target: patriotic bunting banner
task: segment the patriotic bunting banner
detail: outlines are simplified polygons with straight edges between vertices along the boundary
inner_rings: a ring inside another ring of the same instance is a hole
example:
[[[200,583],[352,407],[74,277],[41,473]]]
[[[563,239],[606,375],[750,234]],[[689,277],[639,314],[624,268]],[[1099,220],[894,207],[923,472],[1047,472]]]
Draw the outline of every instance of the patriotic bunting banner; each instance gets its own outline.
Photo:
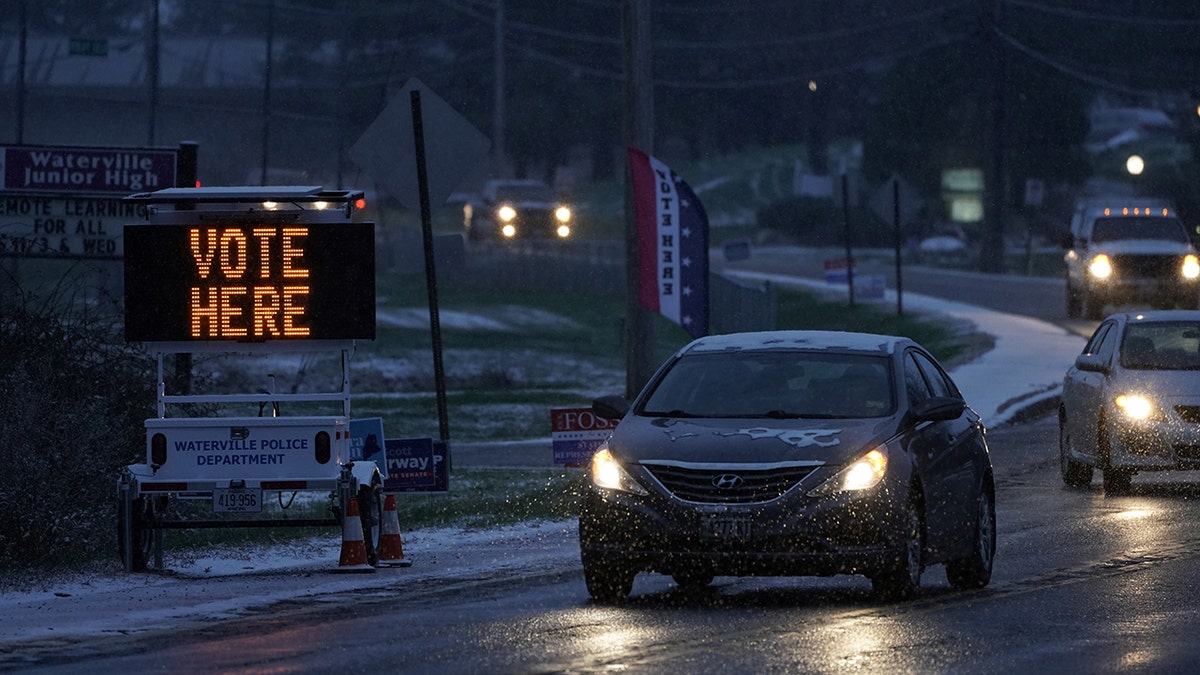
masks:
[[[708,333],[709,304],[708,289],[708,219],[702,204],[688,184],[662,162],[635,148],[628,150],[631,169],[639,246],[640,274],[639,301],[643,307],[661,314],[681,326],[695,338]]]

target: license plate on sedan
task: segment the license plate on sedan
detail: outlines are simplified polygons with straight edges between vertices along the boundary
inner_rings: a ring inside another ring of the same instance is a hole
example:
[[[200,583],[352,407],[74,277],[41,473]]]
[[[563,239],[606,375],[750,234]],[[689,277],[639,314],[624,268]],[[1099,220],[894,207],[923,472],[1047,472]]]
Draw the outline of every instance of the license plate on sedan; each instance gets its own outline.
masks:
[[[735,540],[745,540],[751,538],[752,529],[750,517],[742,516],[710,515],[703,520],[704,533],[713,538]]]
[[[262,490],[258,488],[213,488],[213,511],[217,513],[258,513],[262,511]]]

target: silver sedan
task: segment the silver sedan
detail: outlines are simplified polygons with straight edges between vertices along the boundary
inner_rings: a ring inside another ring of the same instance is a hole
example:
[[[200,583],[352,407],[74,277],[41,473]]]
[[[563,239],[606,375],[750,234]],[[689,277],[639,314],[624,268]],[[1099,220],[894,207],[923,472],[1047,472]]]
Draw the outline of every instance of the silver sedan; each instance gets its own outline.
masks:
[[[1200,311],[1165,310],[1114,314],[1102,321],[1064,378],[1059,414],[1061,475],[1066,485],[1083,488],[1091,483],[1094,467],[1102,470],[1105,492],[1118,493],[1129,490],[1133,475],[1144,470],[1200,469]]]

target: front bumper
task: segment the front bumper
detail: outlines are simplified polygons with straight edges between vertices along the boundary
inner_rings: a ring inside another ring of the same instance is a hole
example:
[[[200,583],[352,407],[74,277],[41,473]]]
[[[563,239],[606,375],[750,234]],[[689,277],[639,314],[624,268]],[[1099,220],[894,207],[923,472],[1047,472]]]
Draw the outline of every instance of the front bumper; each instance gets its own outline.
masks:
[[[1173,419],[1166,421],[1145,421],[1125,424],[1109,431],[1109,465],[1115,468],[1127,468],[1139,470],[1187,470],[1200,469],[1200,425]]]
[[[821,499],[790,493],[769,503],[737,505],[697,504],[657,494],[642,497],[590,487],[580,514],[579,533],[582,556],[608,558],[635,570],[671,574],[694,572],[733,576],[823,576],[873,573],[893,563],[902,549],[896,533],[902,532],[904,494],[885,484],[864,494],[844,493]]]

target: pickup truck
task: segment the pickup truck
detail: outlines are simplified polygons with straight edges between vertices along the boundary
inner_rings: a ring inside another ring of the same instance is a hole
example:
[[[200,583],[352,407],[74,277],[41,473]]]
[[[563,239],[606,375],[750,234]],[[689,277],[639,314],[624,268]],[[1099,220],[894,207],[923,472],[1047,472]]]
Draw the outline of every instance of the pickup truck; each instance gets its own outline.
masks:
[[[478,197],[464,204],[464,226],[469,241],[532,239],[564,240],[570,237],[573,213],[570,207],[556,196],[549,186],[539,180],[523,179],[494,179],[486,182]]]

